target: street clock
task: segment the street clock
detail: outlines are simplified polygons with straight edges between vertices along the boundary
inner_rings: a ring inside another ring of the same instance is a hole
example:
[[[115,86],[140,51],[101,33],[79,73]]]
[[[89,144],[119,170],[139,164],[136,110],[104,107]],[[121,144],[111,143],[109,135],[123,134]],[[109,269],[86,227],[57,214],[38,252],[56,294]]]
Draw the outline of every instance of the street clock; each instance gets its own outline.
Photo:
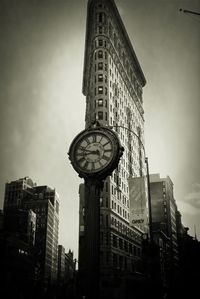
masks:
[[[73,167],[78,173],[80,177],[87,178],[97,178],[102,179],[111,174],[114,169],[116,168],[123,153],[123,148],[120,144],[117,134],[107,127],[95,126],[88,129],[84,130],[77,135],[72,142],[69,149],[69,158]]]

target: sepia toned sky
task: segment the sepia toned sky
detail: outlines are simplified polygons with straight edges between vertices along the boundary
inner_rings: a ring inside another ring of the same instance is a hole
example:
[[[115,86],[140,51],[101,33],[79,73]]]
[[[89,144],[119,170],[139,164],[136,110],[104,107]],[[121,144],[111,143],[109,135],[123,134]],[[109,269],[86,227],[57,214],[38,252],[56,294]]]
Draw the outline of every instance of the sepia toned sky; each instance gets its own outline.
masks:
[[[84,129],[85,99],[82,93],[82,82],[87,0],[1,0],[0,7],[0,133],[1,140],[0,157],[0,209],[3,205],[4,187],[6,182],[27,176],[31,177],[38,185],[47,185],[56,189],[60,197],[60,228],[59,241],[67,250],[71,248],[77,257],[78,239],[78,209],[79,205],[78,186],[82,181],[73,170],[67,155],[70,143],[77,133]],[[199,161],[200,143],[200,17],[179,12],[180,8],[200,12],[200,0],[115,0],[141,66],[147,80],[144,90],[145,127],[146,152],[149,159],[150,173],[160,173],[162,177],[169,175],[174,184],[174,194],[184,225],[189,227],[189,233],[194,236],[194,224],[200,240],[200,165]]]

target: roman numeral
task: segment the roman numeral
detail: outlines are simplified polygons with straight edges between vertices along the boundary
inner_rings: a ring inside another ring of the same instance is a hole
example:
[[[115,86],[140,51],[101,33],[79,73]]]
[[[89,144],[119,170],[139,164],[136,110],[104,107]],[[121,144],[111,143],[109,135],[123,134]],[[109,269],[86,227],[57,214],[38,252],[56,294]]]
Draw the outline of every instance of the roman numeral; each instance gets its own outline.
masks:
[[[83,150],[85,150],[85,147],[81,146],[80,145],[78,149]]]
[[[76,153],[77,156],[84,156],[84,152],[79,152],[81,153]]]
[[[80,157],[82,158],[76,160],[80,163],[81,163],[86,160],[84,159],[86,158]]]
[[[111,142],[109,141],[108,141],[104,144],[102,144],[104,147]]]
[[[89,164],[90,163],[86,161],[86,162],[83,167],[85,169],[87,169]]]
[[[87,138],[85,138],[85,141],[89,144],[90,144],[90,140]]]
[[[101,141],[103,138],[103,136],[101,136],[99,142],[100,144],[101,142]]]
[[[102,159],[103,159],[107,161],[111,160],[110,159],[110,157],[108,157],[104,155],[103,154]]]
[[[103,165],[101,162],[102,161],[98,161],[98,162],[100,165],[101,168]]]
[[[111,152],[113,150],[111,149],[106,149],[105,148],[104,153],[107,152]]]
[[[93,140],[94,144],[96,142],[96,138],[97,136],[96,135],[92,135]]]
[[[92,171],[95,170],[95,164],[96,163],[92,162],[92,168],[91,169]]]

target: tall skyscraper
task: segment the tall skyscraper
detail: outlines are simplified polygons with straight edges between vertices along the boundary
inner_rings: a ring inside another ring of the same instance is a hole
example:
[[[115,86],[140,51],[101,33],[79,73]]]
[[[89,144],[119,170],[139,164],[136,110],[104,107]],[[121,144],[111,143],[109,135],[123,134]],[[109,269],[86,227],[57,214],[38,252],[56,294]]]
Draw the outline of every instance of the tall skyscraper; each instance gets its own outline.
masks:
[[[58,237],[59,215],[59,198],[55,190],[50,188],[47,186],[37,186],[29,177],[25,177],[18,180],[6,183],[5,189],[4,212],[10,210],[14,211],[23,210],[32,210],[36,215],[35,247],[35,256],[40,266],[39,279],[45,283],[54,283],[57,279],[58,250]]]
[[[150,177],[151,204],[152,210],[152,221],[153,231],[159,230],[164,232],[168,238],[169,250],[169,254],[168,265],[170,272],[171,277],[174,277],[178,266],[179,256],[178,252],[177,229],[177,216],[178,214],[176,202],[174,198],[173,187],[173,183],[168,175],[166,178],[160,178],[160,174],[151,174]]]
[[[142,93],[142,89],[146,83],[145,78],[125,28],[116,6],[113,0],[90,0],[88,3],[84,66],[83,81],[83,93],[86,97],[86,113],[85,118],[87,129],[93,121],[97,121],[103,126],[109,126],[117,133],[122,145],[125,150],[123,156],[117,169],[104,182],[104,187],[101,196],[100,227],[100,234],[101,246],[100,250],[101,268],[101,273],[115,277],[116,270],[134,272],[139,271],[138,261],[141,255],[141,235],[147,228],[148,222],[147,209],[146,173],[145,160],[144,137],[144,115]],[[129,179],[138,178],[139,185],[143,189],[141,197],[135,200],[133,191],[130,195],[129,185],[134,183]],[[81,187],[80,192],[81,209],[80,214],[80,251],[82,247],[82,240],[84,243],[84,235],[83,218],[81,214],[84,209],[83,191]],[[81,267],[81,253],[79,251],[80,263]],[[138,213],[134,212],[136,208]],[[133,221],[138,219],[142,221]]]

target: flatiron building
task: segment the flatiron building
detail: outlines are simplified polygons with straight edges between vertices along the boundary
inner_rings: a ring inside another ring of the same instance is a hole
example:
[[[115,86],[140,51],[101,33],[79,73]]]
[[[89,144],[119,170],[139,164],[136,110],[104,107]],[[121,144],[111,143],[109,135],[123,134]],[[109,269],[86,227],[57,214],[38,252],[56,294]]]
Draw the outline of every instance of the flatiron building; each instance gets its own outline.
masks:
[[[106,178],[101,196],[100,225],[100,255],[101,273],[106,279],[114,277],[117,270],[132,273],[140,273],[141,249],[141,239],[143,233],[148,231],[147,190],[144,139],[144,125],[143,90],[146,80],[130,40],[117,8],[113,0],[88,0],[83,79],[83,93],[86,98],[86,106],[85,123],[87,129],[94,121],[98,121],[100,125],[110,127],[117,133],[122,145],[125,149],[119,165],[112,175]],[[81,252],[81,243],[84,237],[84,219],[83,215],[84,207],[84,184],[80,189],[80,199],[79,268],[85,255]]]

